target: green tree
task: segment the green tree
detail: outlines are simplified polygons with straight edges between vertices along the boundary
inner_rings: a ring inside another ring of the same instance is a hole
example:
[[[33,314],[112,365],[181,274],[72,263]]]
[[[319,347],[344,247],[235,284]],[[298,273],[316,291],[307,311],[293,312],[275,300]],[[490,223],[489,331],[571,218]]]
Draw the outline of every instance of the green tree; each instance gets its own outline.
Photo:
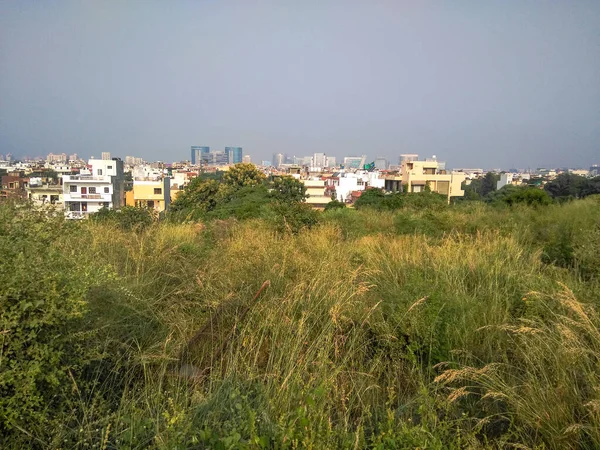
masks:
[[[480,193],[482,197],[487,197],[489,194],[497,189],[497,183],[501,177],[499,175],[493,172],[487,172],[485,176],[481,179],[481,189]]]
[[[362,192],[359,198],[355,201],[354,205],[355,209],[368,208],[382,209],[385,197],[385,195],[381,189],[367,189]]]
[[[224,185],[236,189],[240,189],[244,187],[261,185],[264,182],[266,178],[265,174],[258,169],[254,164],[248,163],[241,163],[230,167],[228,171],[225,172],[222,179]]]
[[[195,211],[196,215],[205,213],[214,210],[217,204],[217,195],[219,191],[220,183],[214,180],[205,180],[200,177],[196,177],[190,182],[177,197],[175,201],[171,204],[170,209],[172,213],[181,214],[185,212],[188,213]]]
[[[590,194],[590,190],[591,182],[586,178],[581,176],[568,173],[561,173],[553,180],[547,183],[544,187],[545,191],[553,198],[560,200],[583,197]]]
[[[304,202],[307,196],[305,184],[290,176],[283,176],[281,177],[276,177],[272,183],[272,190],[271,192],[274,198],[279,201],[290,202]]]

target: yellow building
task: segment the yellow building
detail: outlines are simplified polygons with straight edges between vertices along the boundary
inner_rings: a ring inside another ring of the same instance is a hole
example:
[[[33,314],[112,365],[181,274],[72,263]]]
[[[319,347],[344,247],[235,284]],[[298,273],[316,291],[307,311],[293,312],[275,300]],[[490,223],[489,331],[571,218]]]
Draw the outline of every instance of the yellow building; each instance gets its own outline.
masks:
[[[401,171],[399,176],[386,176],[386,189],[399,181],[406,192],[422,192],[426,190],[427,185],[431,191],[447,196],[449,202],[451,197],[459,197],[464,196],[464,190],[462,190],[462,183],[466,180],[466,175],[461,172],[454,172],[448,173],[444,167],[444,163],[440,163],[434,158],[423,161],[410,158],[402,161]],[[399,190],[396,183],[393,190]],[[415,155],[406,155],[409,156],[417,156]]]
[[[321,179],[304,179],[300,181],[306,186],[306,193],[308,196],[306,200],[306,203],[312,206],[319,207],[325,205],[331,201],[331,197],[325,194],[326,189],[325,181]]]
[[[162,212],[167,209],[170,203],[170,178],[166,177],[162,180],[145,180],[135,179],[133,183],[133,190],[126,193],[126,205],[131,206],[149,208],[158,213]]]

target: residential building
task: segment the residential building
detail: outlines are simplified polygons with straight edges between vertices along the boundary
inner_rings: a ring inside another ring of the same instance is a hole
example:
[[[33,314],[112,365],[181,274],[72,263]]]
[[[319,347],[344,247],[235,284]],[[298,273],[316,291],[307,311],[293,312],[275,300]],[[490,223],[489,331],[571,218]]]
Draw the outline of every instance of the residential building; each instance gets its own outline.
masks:
[[[63,194],[66,218],[84,218],[104,207],[117,209],[124,205],[124,182],[123,161],[116,157],[111,160],[90,159],[88,163],[90,169],[76,175],[63,175]]]
[[[101,155],[102,160],[111,160],[111,156],[110,152],[102,152]]]
[[[206,146],[191,146],[191,161],[192,165],[203,163],[207,163],[210,158],[210,147]]]
[[[24,199],[27,197],[26,190],[29,184],[29,178],[23,176],[21,171],[21,174],[15,175],[6,175],[2,176],[1,180],[0,199],[5,198]]]
[[[385,177],[385,189],[389,191],[400,191],[404,188],[408,192],[422,192],[426,190],[427,185],[431,191],[447,196],[449,202],[451,197],[464,196],[464,192],[461,186],[466,177],[465,173],[459,172],[446,173],[445,164],[438,162],[435,156],[424,161],[416,159],[417,155],[412,155],[402,161],[401,172],[400,176],[391,175]]]
[[[171,181],[170,177],[165,177],[161,180],[141,179],[134,179],[133,184],[133,190],[126,193],[126,205],[152,209],[159,214],[169,208],[171,196]]]
[[[507,185],[512,184],[513,180],[513,173],[502,173],[500,177],[499,181],[497,181],[497,185],[496,189],[498,190]]]
[[[37,206],[53,206],[57,208],[63,208],[64,202],[62,185],[54,184],[43,184],[42,179],[38,177],[39,178],[30,178],[29,186],[25,188],[27,194],[27,198],[32,201],[33,204]]]
[[[225,152],[227,156],[227,160],[228,164],[237,164],[242,162],[242,148],[240,147],[225,147]]]
[[[46,159],[48,163],[49,162],[67,162],[67,157],[66,153],[57,154],[49,153]]]
[[[331,197],[326,193],[326,188],[325,181],[321,179],[305,179],[300,181],[306,186],[306,192],[307,196],[306,203],[312,206],[319,207],[324,206],[331,201]]]

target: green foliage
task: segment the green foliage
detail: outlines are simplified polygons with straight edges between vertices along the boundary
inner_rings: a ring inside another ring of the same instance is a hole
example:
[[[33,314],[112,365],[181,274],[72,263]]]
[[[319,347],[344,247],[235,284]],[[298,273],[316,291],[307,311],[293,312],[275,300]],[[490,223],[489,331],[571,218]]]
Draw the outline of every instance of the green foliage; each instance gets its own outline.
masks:
[[[385,197],[384,192],[380,189],[367,189],[362,192],[359,198],[355,201],[354,206],[356,209],[367,208],[382,209]]]
[[[500,175],[493,172],[487,172],[485,176],[481,179],[481,196],[484,197],[488,196],[489,194],[497,189],[497,183],[500,179]]]
[[[90,215],[91,222],[108,223],[118,226],[124,230],[131,230],[140,231],[145,229],[151,225],[156,219],[154,211],[150,209],[126,206],[118,210],[103,208],[96,213]]]
[[[212,180],[205,180],[200,177],[196,177],[191,181],[170,205],[170,212],[181,217],[192,215],[192,218],[197,218],[203,214],[214,210],[217,204],[217,196],[220,185],[218,181]]]
[[[227,202],[218,203],[213,210],[206,215],[207,218],[215,218],[224,219],[233,217],[239,220],[263,217],[266,213],[266,207],[272,200],[271,196],[266,186],[258,185],[260,186],[248,186],[235,191]]]
[[[65,235],[77,237],[77,230],[59,218],[49,218],[26,209],[16,209],[8,205],[0,205],[0,252],[2,256],[0,263],[0,434],[0,447],[14,439],[14,444],[28,439],[21,430],[31,433],[56,425],[55,419],[68,411],[68,401],[73,398],[75,378],[92,357],[89,340],[93,335],[92,329],[84,334],[83,319],[87,310],[85,295],[99,273],[89,266],[81,266],[75,258],[67,258],[55,244]]]
[[[280,177],[275,177],[271,185],[273,198],[279,201],[288,202],[304,202],[307,196],[305,184],[290,176],[282,176]]]
[[[335,199],[325,205],[324,211],[329,211],[333,210],[346,208],[346,204]]]
[[[225,173],[222,180],[224,185],[231,187],[235,190],[247,187],[257,186],[261,184],[265,181],[266,177],[254,164],[248,163],[241,163],[230,167]]]
[[[267,217],[278,232],[289,232],[296,233],[305,228],[310,228],[318,223],[319,213],[307,204],[294,202],[293,203],[275,202],[270,205],[271,214]]]
[[[501,202],[510,206],[520,204],[524,204],[530,206],[543,206],[551,204],[552,200],[548,194],[544,190],[537,188],[525,186],[521,187],[510,185],[506,185],[499,190],[495,191],[488,196],[488,200],[491,202]]]
[[[569,173],[561,173],[553,180],[547,183],[544,187],[545,190],[551,197],[562,201],[577,198],[582,198],[591,195],[600,194],[600,176],[592,179]]]
[[[401,193],[385,194],[379,189],[366,189],[356,201],[354,205],[356,209],[361,209],[366,208],[375,209],[381,211],[387,210],[391,211],[406,208],[425,209],[438,207],[443,208],[447,206],[447,198],[443,195],[427,191],[416,193]]]
[[[600,203],[596,197],[533,208],[525,199],[506,208],[476,201],[446,206],[445,197],[429,193],[374,196],[378,207],[332,208],[320,214],[302,202],[275,201],[266,185],[237,188],[229,200],[204,213],[215,220],[198,223],[151,222],[142,234],[103,220],[70,222],[45,218],[25,209],[0,207],[1,262],[0,269],[1,328],[0,385],[1,448],[257,448],[597,448],[600,444],[600,419],[596,411],[600,381],[599,301]],[[508,188],[489,197],[525,191]]]

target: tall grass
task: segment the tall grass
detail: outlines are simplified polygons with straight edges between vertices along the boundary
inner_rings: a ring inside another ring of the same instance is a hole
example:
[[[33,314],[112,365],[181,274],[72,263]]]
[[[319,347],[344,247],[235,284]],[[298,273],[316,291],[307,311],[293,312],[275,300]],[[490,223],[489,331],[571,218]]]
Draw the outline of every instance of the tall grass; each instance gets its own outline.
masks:
[[[91,334],[90,348],[102,356],[83,370],[74,370],[61,427],[12,432],[6,446],[129,448],[442,448],[521,446],[555,448],[597,448],[599,439],[598,298],[597,254],[586,247],[597,232],[600,216],[595,199],[541,209],[494,208],[484,205],[464,205],[433,211],[370,212],[341,210],[324,213],[320,224],[295,234],[278,232],[263,220],[215,221],[208,224],[157,224],[140,232],[124,231],[109,224],[85,223],[55,242],[54,247],[84,270],[104,270],[104,279],[88,292],[84,329]],[[547,256],[552,252],[565,256],[567,262]]]

